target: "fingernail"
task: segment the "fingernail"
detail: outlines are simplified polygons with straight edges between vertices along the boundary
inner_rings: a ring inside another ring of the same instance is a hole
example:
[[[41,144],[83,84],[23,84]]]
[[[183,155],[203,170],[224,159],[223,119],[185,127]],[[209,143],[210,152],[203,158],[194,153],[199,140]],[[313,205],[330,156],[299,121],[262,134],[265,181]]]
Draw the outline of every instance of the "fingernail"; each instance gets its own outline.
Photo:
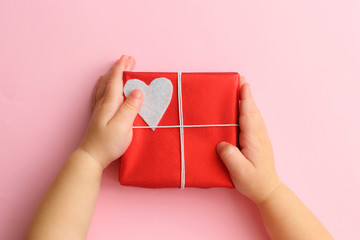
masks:
[[[250,86],[247,82],[246,96],[246,97],[250,97],[251,95],[251,91]]]
[[[220,142],[217,146],[217,151],[221,151],[222,147],[227,143],[224,142]]]
[[[131,97],[133,97],[137,99],[140,99],[142,94],[142,92],[140,90],[136,89],[131,92]]]
[[[240,76],[240,82],[241,82],[245,83],[245,79],[244,76]]]

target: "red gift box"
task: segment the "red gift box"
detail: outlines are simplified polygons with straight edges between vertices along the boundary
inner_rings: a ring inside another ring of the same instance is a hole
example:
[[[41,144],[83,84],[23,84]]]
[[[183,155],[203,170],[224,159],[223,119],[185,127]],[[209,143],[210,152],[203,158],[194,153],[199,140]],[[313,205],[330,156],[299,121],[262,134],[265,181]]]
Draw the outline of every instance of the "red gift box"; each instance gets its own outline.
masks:
[[[226,168],[216,151],[216,145],[223,140],[238,146],[238,140],[239,130],[238,126],[240,75],[236,72],[208,72],[194,73],[186,72],[182,73],[172,72],[131,72],[125,71],[123,74],[124,86],[129,80],[138,79],[149,85],[154,79],[163,78],[170,80],[173,88],[172,96],[168,106],[156,128],[152,130],[142,117],[138,114],[134,122],[133,139],[130,146],[121,158],[119,180],[122,185],[156,188],[165,187],[199,187],[203,188],[214,187],[234,187]],[[179,97],[179,83],[181,87],[181,100]],[[182,114],[178,111],[182,107]],[[182,117],[182,122],[178,116]]]

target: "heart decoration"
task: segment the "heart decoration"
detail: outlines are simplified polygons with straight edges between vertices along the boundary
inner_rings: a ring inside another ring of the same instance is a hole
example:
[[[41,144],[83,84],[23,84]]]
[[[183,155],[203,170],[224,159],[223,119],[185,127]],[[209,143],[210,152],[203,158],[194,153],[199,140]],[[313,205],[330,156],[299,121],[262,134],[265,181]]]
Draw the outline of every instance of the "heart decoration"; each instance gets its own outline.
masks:
[[[138,89],[142,91],[144,98],[142,105],[138,113],[151,128],[154,131],[161,119],[169,105],[172,98],[173,88],[172,82],[168,79],[164,77],[154,79],[149,85],[138,79],[131,79],[127,81],[124,87],[124,93],[127,98],[133,90]]]

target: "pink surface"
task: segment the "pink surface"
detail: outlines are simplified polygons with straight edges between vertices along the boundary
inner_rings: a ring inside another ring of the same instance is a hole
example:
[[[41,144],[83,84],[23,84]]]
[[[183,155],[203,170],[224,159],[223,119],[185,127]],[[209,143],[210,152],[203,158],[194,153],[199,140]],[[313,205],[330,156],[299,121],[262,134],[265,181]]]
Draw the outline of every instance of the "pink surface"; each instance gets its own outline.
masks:
[[[90,116],[90,97],[95,82],[121,54],[134,55],[137,60],[136,71],[239,71],[251,84],[255,97],[264,117],[273,143],[279,175],[323,222],[336,239],[360,239],[358,228],[360,213],[360,149],[359,144],[360,128],[359,97],[360,89],[360,2],[356,0],[321,1],[317,0],[295,1],[168,1],[28,1],[0,1],[0,67],[1,71],[0,90],[0,239],[22,239],[35,208],[68,155],[74,150],[84,131]],[[119,186],[117,161],[105,171],[97,205],[89,234],[90,239],[267,239],[259,214],[252,203],[232,189],[184,189],[163,189],[153,190]]]

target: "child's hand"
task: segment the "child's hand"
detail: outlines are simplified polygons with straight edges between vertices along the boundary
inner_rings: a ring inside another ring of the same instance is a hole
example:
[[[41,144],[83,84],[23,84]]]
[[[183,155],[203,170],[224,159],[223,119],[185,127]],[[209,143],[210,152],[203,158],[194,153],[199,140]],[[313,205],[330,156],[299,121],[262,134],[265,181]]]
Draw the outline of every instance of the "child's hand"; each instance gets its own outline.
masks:
[[[239,119],[240,132],[239,141],[241,150],[231,144],[223,142],[218,144],[217,151],[228,169],[233,182],[238,191],[250,198],[256,203],[264,201],[281,183],[275,170],[273,153],[271,143],[266,130],[264,122],[251,94],[249,84],[245,83],[241,88],[240,110]]]
[[[112,67],[105,76],[100,77],[94,90],[93,103],[93,114],[86,133],[79,146],[79,149],[87,153],[104,168],[110,164],[114,160],[118,159],[126,150],[130,144],[133,132],[132,128],[133,122],[141,105],[143,100],[143,96],[141,90],[134,90],[124,103],[123,92],[123,71],[131,71],[135,64],[135,58],[123,55]]]

